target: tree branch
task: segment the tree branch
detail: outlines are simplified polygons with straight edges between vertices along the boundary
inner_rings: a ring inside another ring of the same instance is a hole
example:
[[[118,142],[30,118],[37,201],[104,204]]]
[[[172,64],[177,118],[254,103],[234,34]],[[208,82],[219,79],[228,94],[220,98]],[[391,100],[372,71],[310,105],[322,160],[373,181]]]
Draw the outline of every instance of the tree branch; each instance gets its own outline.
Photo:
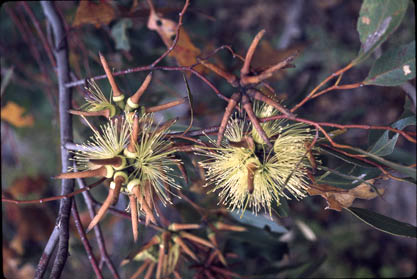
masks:
[[[51,24],[53,30],[55,43],[54,49],[54,53],[57,65],[57,71],[59,91],[59,105],[60,127],[61,155],[61,160],[62,172],[66,172],[70,164],[70,153],[64,147],[64,143],[73,140],[71,115],[67,113],[70,108],[71,98],[70,89],[65,87],[65,84],[70,81],[68,57],[68,47],[63,22],[58,13],[54,3],[47,1],[42,1],[41,6],[46,17]],[[60,203],[59,214],[57,218],[57,226],[59,230],[58,251],[51,271],[50,278],[58,278],[60,277],[68,256],[69,222],[72,198],[63,198]],[[62,180],[62,184],[61,194],[65,195],[73,191],[74,187],[74,180]]]

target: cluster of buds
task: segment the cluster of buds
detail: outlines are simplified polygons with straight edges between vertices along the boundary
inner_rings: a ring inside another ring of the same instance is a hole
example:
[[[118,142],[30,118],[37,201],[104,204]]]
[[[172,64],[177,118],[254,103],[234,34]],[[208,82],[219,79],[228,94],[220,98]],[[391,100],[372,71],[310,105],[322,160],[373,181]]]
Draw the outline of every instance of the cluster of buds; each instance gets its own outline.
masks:
[[[209,158],[199,163],[206,171],[208,184],[215,184],[213,191],[218,191],[222,202],[230,209],[237,209],[244,212],[249,205],[256,214],[263,208],[271,214],[271,207],[274,200],[279,206],[279,197],[290,199],[289,193],[298,200],[307,195],[308,183],[308,169],[312,167],[309,160],[311,153],[309,147],[314,138],[307,126],[299,123],[291,124],[282,119],[259,124],[274,146],[270,148],[251,122],[236,116],[230,116],[225,132],[224,137],[219,147],[201,147],[199,154]],[[255,102],[252,109],[257,117],[271,117],[279,114],[278,110],[267,104]]]
[[[180,188],[173,177],[173,166],[179,166],[182,162],[174,157],[175,150],[170,141],[166,140],[166,135],[174,120],[161,125],[156,125],[153,120],[152,113],[184,102],[178,101],[163,105],[149,108],[140,107],[138,103],[140,97],[150,84],[152,74],[148,75],[136,93],[124,103],[124,96],[117,86],[105,59],[100,54],[100,58],[113,91],[112,101],[108,100],[94,81],[90,81],[87,89],[88,93],[86,97],[87,104],[81,107],[81,111],[70,110],[74,114],[81,115],[87,122],[94,134],[86,143],[80,145],[73,158],[76,164],[76,172],[63,173],[57,176],[58,179],[67,179],[93,177],[103,177],[111,179],[108,195],[102,206],[89,225],[87,231],[91,230],[101,219],[112,204],[116,203],[120,193],[128,195],[132,221],[133,236],[136,242],[138,235],[138,213],[144,212],[146,225],[150,222],[156,223],[154,212],[158,201],[165,205],[171,202],[172,188]],[[84,116],[103,116],[107,118],[107,123],[101,126],[99,130],[95,129]]]
[[[125,94],[121,91],[116,82],[105,57],[99,54],[101,62],[112,89],[111,101],[107,99],[101,90],[93,80],[88,80],[85,97],[87,103],[81,107],[81,110],[70,110],[70,113],[85,116],[103,116],[107,118],[111,118],[123,112],[128,112],[137,111],[142,114],[147,113],[151,113],[167,109],[184,103],[188,99],[184,98],[180,99],[161,105],[150,107],[144,107],[139,104],[139,100],[150,84],[152,79],[152,72],[147,75],[144,81],[135,93],[125,101]]]
[[[86,230],[91,230],[99,221],[110,206],[116,202],[120,192],[129,196],[134,239],[137,240],[138,216],[139,209],[145,213],[146,223],[152,222],[156,223],[153,211],[155,207],[155,197],[165,205],[170,199],[172,188],[180,188],[173,177],[173,166],[182,163],[172,155],[176,151],[172,147],[172,143],[164,139],[170,125],[155,126],[151,115],[143,115],[139,121],[139,117],[136,113],[131,120],[121,118],[110,119],[107,124],[101,126],[101,131],[93,130],[94,134],[87,143],[80,145],[80,150],[75,152],[74,158],[78,172],[72,172],[60,174],[55,178],[64,179],[94,177],[104,177],[112,180],[107,198]]]
[[[173,276],[176,278],[181,278],[178,271],[178,263],[182,260],[188,261],[192,263],[191,267],[197,270],[196,276],[206,275],[208,273],[214,274],[218,273],[227,275],[234,274],[226,269],[227,263],[223,255],[218,246],[215,234],[213,230],[208,229],[208,238],[206,239],[186,231],[200,229],[202,225],[196,224],[187,224],[171,223],[167,229],[162,229],[160,233],[155,235],[136,252],[133,255],[122,261],[121,265],[127,265],[131,260],[143,262],[136,271],[130,278],[138,278],[142,273],[145,279],[152,278],[158,279]],[[213,226],[215,231],[245,231],[244,227],[237,226],[216,222]],[[221,278],[219,277],[200,277],[203,278]],[[204,272],[202,269],[208,269]]]

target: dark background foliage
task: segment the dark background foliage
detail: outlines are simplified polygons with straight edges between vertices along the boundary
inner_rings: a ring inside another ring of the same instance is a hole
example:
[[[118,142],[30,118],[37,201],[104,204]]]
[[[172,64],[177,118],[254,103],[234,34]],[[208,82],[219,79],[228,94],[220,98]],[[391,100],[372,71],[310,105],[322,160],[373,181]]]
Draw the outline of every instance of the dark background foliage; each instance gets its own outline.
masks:
[[[194,44],[205,53],[221,45],[230,45],[238,53],[243,55],[255,34],[264,27],[267,31],[254,59],[262,67],[297,50],[301,51],[294,63],[297,68],[286,70],[270,80],[284,104],[288,106],[297,102],[323,79],[348,63],[356,56],[360,46],[356,25],[362,1],[325,0],[319,1],[241,1],[193,1],[184,18],[184,27]],[[2,88],[7,74],[12,71],[11,78],[1,97],[2,109],[9,101],[18,104],[34,121],[32,125],[17,127],[2,119],[1,126],[2,168],[2,191],[6,190],[18,199],[32,199],[57,195],[60,191],[58,182],[49,178],[60,172],[56,76],[31,20],[20,3],[9,2],[1,5],[0,16],[0,41]],[[363,278],[409,276],[415,273],[416,241],[385,234],[362,223],[345,211],[339,212],[324,209],[326,202],[320,196],[305,198],[302,202],[289,201],[290,215],[276,221],[290,231],[274,250],[257,242],[259,232],[247,235],[246,240],[254,248],[244,249],[245,244],[224,240],[225,247],[241,254],[241,267],[245,262],[245,272],[252,274],[259,270],[266,258],[277,260],[277,265],[299,265],[299,269],[291,269],[281,276],[344,277]],[[64,1],[55,3],[71,30],[67,35],[70,46],[70,67],[77,79],[103,74],[97,52],[102,52],[116,71],[152,63],[166,49],[157,33],[147,29],[148,7],[144,1],[139,1],[135,10],[129,11],[135,2],[127,1],[110,2],[116,12],[109,24],[72,26],[79,2]],[[368,86],[352,90],[332,92],[306,104],[299,112],[304,118],[320,121],[376,125],[389,125],[401,115],[408,91],[415,89],[415,80],[398,87],[382,87]],[[24,206],[2,204],[3,268],[9,278],[27,278],[35,268],[55,221],[58,201],[45,204]],[[383,199],[356,202],[354,206],[365,207],[416,226],[416,189],[413,185],[390,180],[379,182],[386,192]],[[189,80],[194,104],[194,126],[202,128],[218,125],[226,104],[214,95],[204,83],[192,76]],[[107,216],[102,224],[106,245],[116,266],[128,255],[132,241],[129,221],[116,216]],[[161,104],[187,94],[181,72],[156,72],[151,88],[141,100],[147,105]],[[92,270],[73,226],[70,242],[70,255],[62,278],[91,278]],[[414,39],[415,27],[414,4],[410,3],[405,19],[392,38],[376,51],[375,56],[394,45],[404,44]],[[157,114],[161,120],[179,117],[179,129],[189,125],[189,108],[185,105]],[[135,73],[116,78],[124,92],[134,92],[147,73]],[[368,138],[367,131],[352,130],[338,138],[339,142],[360,146],[366,145]],[[153,1],[165,16],[176,20],[183,1]],[[365,78],[372,64],[372,58],[344,75],[346,83],[358,82]],[[237,72],[241,65],[226,50],[211,59],[231,71]],[[415,146],[400,137],[398,143],[403,162],[415,158]],[[38,2],[27,2],[43,29],[47,31],[45,17]],[[233,93],[233,88],[213,74],[206,74],[227,97]],[[89,136],[88,128],[75,118],[75,141],[80,142]],[[119,268],[122,279],[133,273],[134,266]],[[89,222],[81,197],[77,197],[83,221]],[[77,89],[72,92],[77,106],[82,103],[81,91]],[[105,197],[105,191],[97,188],[92,193],[99,201]],[[100,86],[108,93],[110,87],[106,81],[99,81]],[[117,205],[122,211],[127,205],[122,198]],[[175,61],[169,57],[162,64],[175,65]],[[128,26],[125,33],[114,31],[124,25]],[[145,229],[141,227],[141,236],[146,239]],[[180,210],[180,214],[187,215],[187,209]],[[191,185],[187,191],[200,185]],[[191,177],[196,179],[197,174],[191,173]]]

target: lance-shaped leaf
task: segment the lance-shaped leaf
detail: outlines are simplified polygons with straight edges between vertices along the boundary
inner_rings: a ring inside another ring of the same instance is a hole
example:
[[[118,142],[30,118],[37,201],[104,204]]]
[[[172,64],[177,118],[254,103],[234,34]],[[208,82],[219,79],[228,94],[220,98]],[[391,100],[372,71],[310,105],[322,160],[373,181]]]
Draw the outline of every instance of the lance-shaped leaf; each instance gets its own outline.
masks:
[[[390,86],[396,86],[400,85],[408,80],[415,78],[416,74],[415,41],[408,44],[393,48],[384,53],[380,58],[376,60],[363,84],[371,85]]]
[[[272,220],[262,215],[256,216],[252,213],[246,212],[246,211],[242,214],[244,215],[235,212],[231,212],[230,214],[233,218],[239,222],[258,228],[263,229],[267,226],[269,227],[272,232],[281,233],[285,233],[289,231],[284,227],[278,224]]]
[[[403,19],[407,9],[409,0],[398,0],[394,1],[388,0],[365,0],[362,5],[357,25],[357,29],[359,33],[361,43],[361,47],[358,56],[352,63],[355,64],[362,62],[397,29]]]
[[[343,163],[335,169],[331,169],[320,165],[320,169],[327,171],[322,175],[315,180],[319,184],[326,184],[331,185],[335,187],[348,190],[354,188],[363,183],[367,184],[365,181],[376,177],[382,173],[376,168],[369,167],[365,167]]]
[[[373,145],[369,150],[370,153],[380,156],[386,156],[391,154],[394,150],[399,135],[397,132],[391,139],[389,136],[389,131],[385,131]],[[416,124],[416,120],[415,116],[410,116],[399,120],[390,126],[394,128],[401,130],[410,125],[414,125]]]
[[[383,215],[365,209],[352,207],[346,209],[355,216],[364,222],[373,227],[384,232],[399,236],[411,237],[416,238],[417,228],[407,223],[401,222]]]
[[[405,166],[385,159],[379,156],[375,155],[371,153],[358,148],[351,147],[350,149],[359,153],[366,156],[374,161],[389,167],[397,171],[410,177],[415,181],[416,179],[416,169],[411,167]]]

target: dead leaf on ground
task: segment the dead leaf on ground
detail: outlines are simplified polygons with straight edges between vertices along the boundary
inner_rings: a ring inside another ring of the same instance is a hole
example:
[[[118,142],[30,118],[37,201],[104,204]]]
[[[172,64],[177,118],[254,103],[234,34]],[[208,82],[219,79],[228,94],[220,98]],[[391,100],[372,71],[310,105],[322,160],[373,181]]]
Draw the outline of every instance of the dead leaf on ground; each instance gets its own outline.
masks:
[[[181,27],[180,32],[179,39],[174,49],[170,52],[169,56],[174,56],[180,66],[189,66],[197,63],[197,58],[200,54],[201,50],[194,45],[191,40],[189,36],[183,27]],[[169,19],[164,18],[151,9],[150,14],[148,21],[147,27],[151,30],[153,30],[157,32],[168,49],[172,44],[175,38],[176,34],[177,23]],[[201,65],[197,65],[194,69],[202,74],[205,68]]]
[[[14,126],[17,127],[24,127],[33,126],[34,122],[34,118],[31,114],[25,115],[25,109],[22,107],[11,101],[10,101],[2,108],[1,109],[1,119],[8,122]]]
[[[6,220],[15,227],[16,232],[10,243],[10,245],[18,254],[25,254],[25,248],[30,241],[33,241],[42,245],[47,241],[54,225],[54,219],[50,209],[44,205],[27,205],[23,206],[11,204],[8,204],[4,209]]]
[[[355,199],[365,199],[369,200],[374,198],[384,193],[384,189],[378,189],[379,194],[373,190],[371,186],[365,183],[363,183],[354,188],[348,190],[335,187],[330,185],[324,184],[315,184],[311,186],[307,192],[311,195],[321,195],[327,201],[328,205],[325,209],[334,209],[332,210],[340,211],[344,208],[350,207]],[[374,179],[366,181],[371,184],[374,184]]]
[[[16,232],[8,245],[17,253],[23,255],[30,240],[42,245],[49,237],[54,225],[54,217],[51,211],[51,208],[44,204],[17,205],[8,203],[4,205],[3,212],[4,222],[13,227]],[[1,195],[11,199],[24,200],[38,198],[44,194],[47,182],[46,178],[42,176],[33,177],[27,176],[25,177],[15,179],[10,187],[8,187]]]
[[[113,6],[106,1],[101,0],[99,3],[91,2],[93,1],[82,0],[79,5],[77,9],[76,14],[72,26],[77,27],[81,26],[85,24],[93,24],[98,28],[102,25],[107,25],[115,18],[116,14]]]
[[[2,253],[3,261],[3,273],[6,278],[33,278],[35,274],[35,267],[28,263],[21,265],[22,260],[18,253],[3,239]]]

